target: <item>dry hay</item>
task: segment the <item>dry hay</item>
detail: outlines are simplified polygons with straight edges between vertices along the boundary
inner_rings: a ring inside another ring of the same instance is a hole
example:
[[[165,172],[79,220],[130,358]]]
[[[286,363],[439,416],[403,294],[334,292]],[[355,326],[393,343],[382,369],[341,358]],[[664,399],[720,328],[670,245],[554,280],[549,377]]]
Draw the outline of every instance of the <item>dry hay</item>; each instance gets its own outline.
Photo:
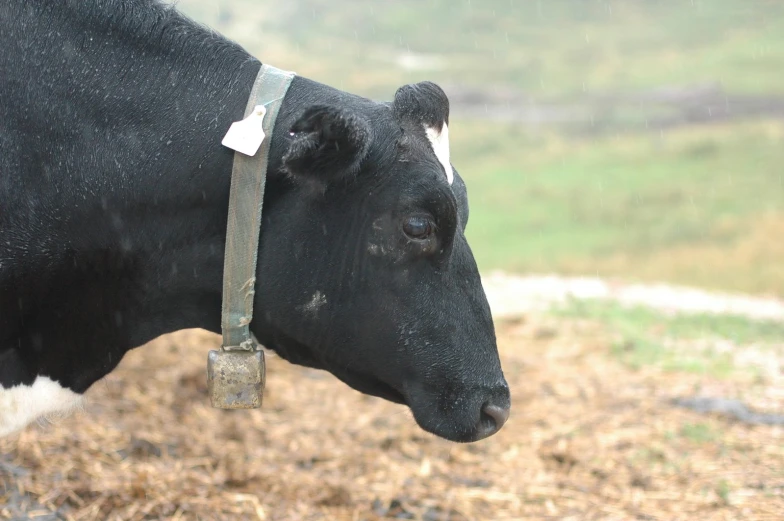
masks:
[[[513,391],[513,414],[500,434],[476,444],[455,445],[420,431],[405,408],[356,393],[326,373],[294,367],[277,358],[268,357],[268,382],[264,408],[256,411],[222,411],[209,408],[205,383],[206,351],[217,346],[217,337],[196,330],[163,337],[125,357],[119,369],[89,391],[86,411],[52,425],[36,426],[0,443],[0,519],[20,510],[19,497],[37,499],[39,505],[26,510],[29,518],[56,509],[65,520],[211,519],[311,520],[320,519],[351,520],[397,519],[448,520],[559,519],[675,520],[784,519],[784,431],[779,427],[749,426],[668,406],[668,397],[694,394],[696,388],[781,408],[784,393],[761,382],[731,382],[690,375],[672,375],[625,369],[608,356],[608,340],[599,328],[577,322],[548,323],[544,318],[499,325],[499,339],[505,370]]]

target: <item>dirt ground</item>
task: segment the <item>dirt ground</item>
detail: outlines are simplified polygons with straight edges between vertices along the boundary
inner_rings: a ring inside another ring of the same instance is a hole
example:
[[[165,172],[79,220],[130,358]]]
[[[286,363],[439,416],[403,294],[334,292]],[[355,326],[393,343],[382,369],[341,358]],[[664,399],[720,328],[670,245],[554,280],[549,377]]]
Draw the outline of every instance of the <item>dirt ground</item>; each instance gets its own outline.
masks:
[[[784,520],[784,429],[779,426],[752,426],[671,406],[670,398],[702,395],[739,398],[759,410],[784,411],[784,390],[760,381],[731,381],[696,375],[629,370],[609,355],[611,340],[602,329],[589,323],[531,316],[498,323],[500,350],[513,395],[512,418],[498,435],[474,444],[462,445],[440,440],[418,429],[406,408],[358,394],[327,373],[297,368],[268,355],[267,395],[261,411],[223,411],[210,408],[206,394],[205,365],[207,351],[218,346],[218,337],[196,330],[163,337],[129,354],[116,371],[89,391],[85,410],[51,425],[36,426],[0,442],[0,519],[137,520],[148,519],[351,520],[416,519],[427,521],[539,519],[608,520]]]

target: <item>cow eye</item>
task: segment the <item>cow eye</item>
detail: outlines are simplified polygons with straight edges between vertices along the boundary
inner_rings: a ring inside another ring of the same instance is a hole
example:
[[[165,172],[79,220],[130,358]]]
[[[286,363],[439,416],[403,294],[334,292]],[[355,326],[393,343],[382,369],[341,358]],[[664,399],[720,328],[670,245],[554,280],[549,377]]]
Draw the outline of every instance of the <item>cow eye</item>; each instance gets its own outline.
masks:
[[[419,240],[425,239],[432,234],[434,226],[432,222],[428,217],[422,216],[410,216],[404,221],[403,228],[404,232],[411,238]]]

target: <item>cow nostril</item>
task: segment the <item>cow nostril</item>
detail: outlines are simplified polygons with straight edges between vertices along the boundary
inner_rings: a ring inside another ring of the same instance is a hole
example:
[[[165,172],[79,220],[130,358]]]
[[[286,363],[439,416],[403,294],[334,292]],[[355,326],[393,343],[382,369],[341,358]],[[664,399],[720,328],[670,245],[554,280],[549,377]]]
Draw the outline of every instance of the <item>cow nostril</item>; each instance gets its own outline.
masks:
[[[479,425],[480,439],[488,437],[498,432],[509,418],[510,409],[507,407],[503,407],[487,403],[482,406]]]

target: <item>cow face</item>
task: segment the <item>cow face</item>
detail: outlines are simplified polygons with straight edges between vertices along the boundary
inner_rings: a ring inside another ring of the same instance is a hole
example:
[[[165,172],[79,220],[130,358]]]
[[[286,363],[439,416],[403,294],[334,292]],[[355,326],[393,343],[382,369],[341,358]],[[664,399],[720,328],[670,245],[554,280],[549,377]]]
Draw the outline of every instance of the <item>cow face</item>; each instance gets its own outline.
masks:
[[[325,369],[358,391],[408,405],[421,428],[447,439],[464,442],[479,440],[498,431],[509,415],[510,395],[498,358],[493,322],[474,259],[464,234],[469,215],[466,186],[448,161],[448,100],[440,88],[428,82],[401,87],[390,105],[359,100],[352,103],[309,105],[285,121],[287,133],[272,145],[285,148],[280,168],[286,174],[273,189],[279,192],[265,208],[256,307],[265,311],[252,325],[259,339],[292,363]]]

